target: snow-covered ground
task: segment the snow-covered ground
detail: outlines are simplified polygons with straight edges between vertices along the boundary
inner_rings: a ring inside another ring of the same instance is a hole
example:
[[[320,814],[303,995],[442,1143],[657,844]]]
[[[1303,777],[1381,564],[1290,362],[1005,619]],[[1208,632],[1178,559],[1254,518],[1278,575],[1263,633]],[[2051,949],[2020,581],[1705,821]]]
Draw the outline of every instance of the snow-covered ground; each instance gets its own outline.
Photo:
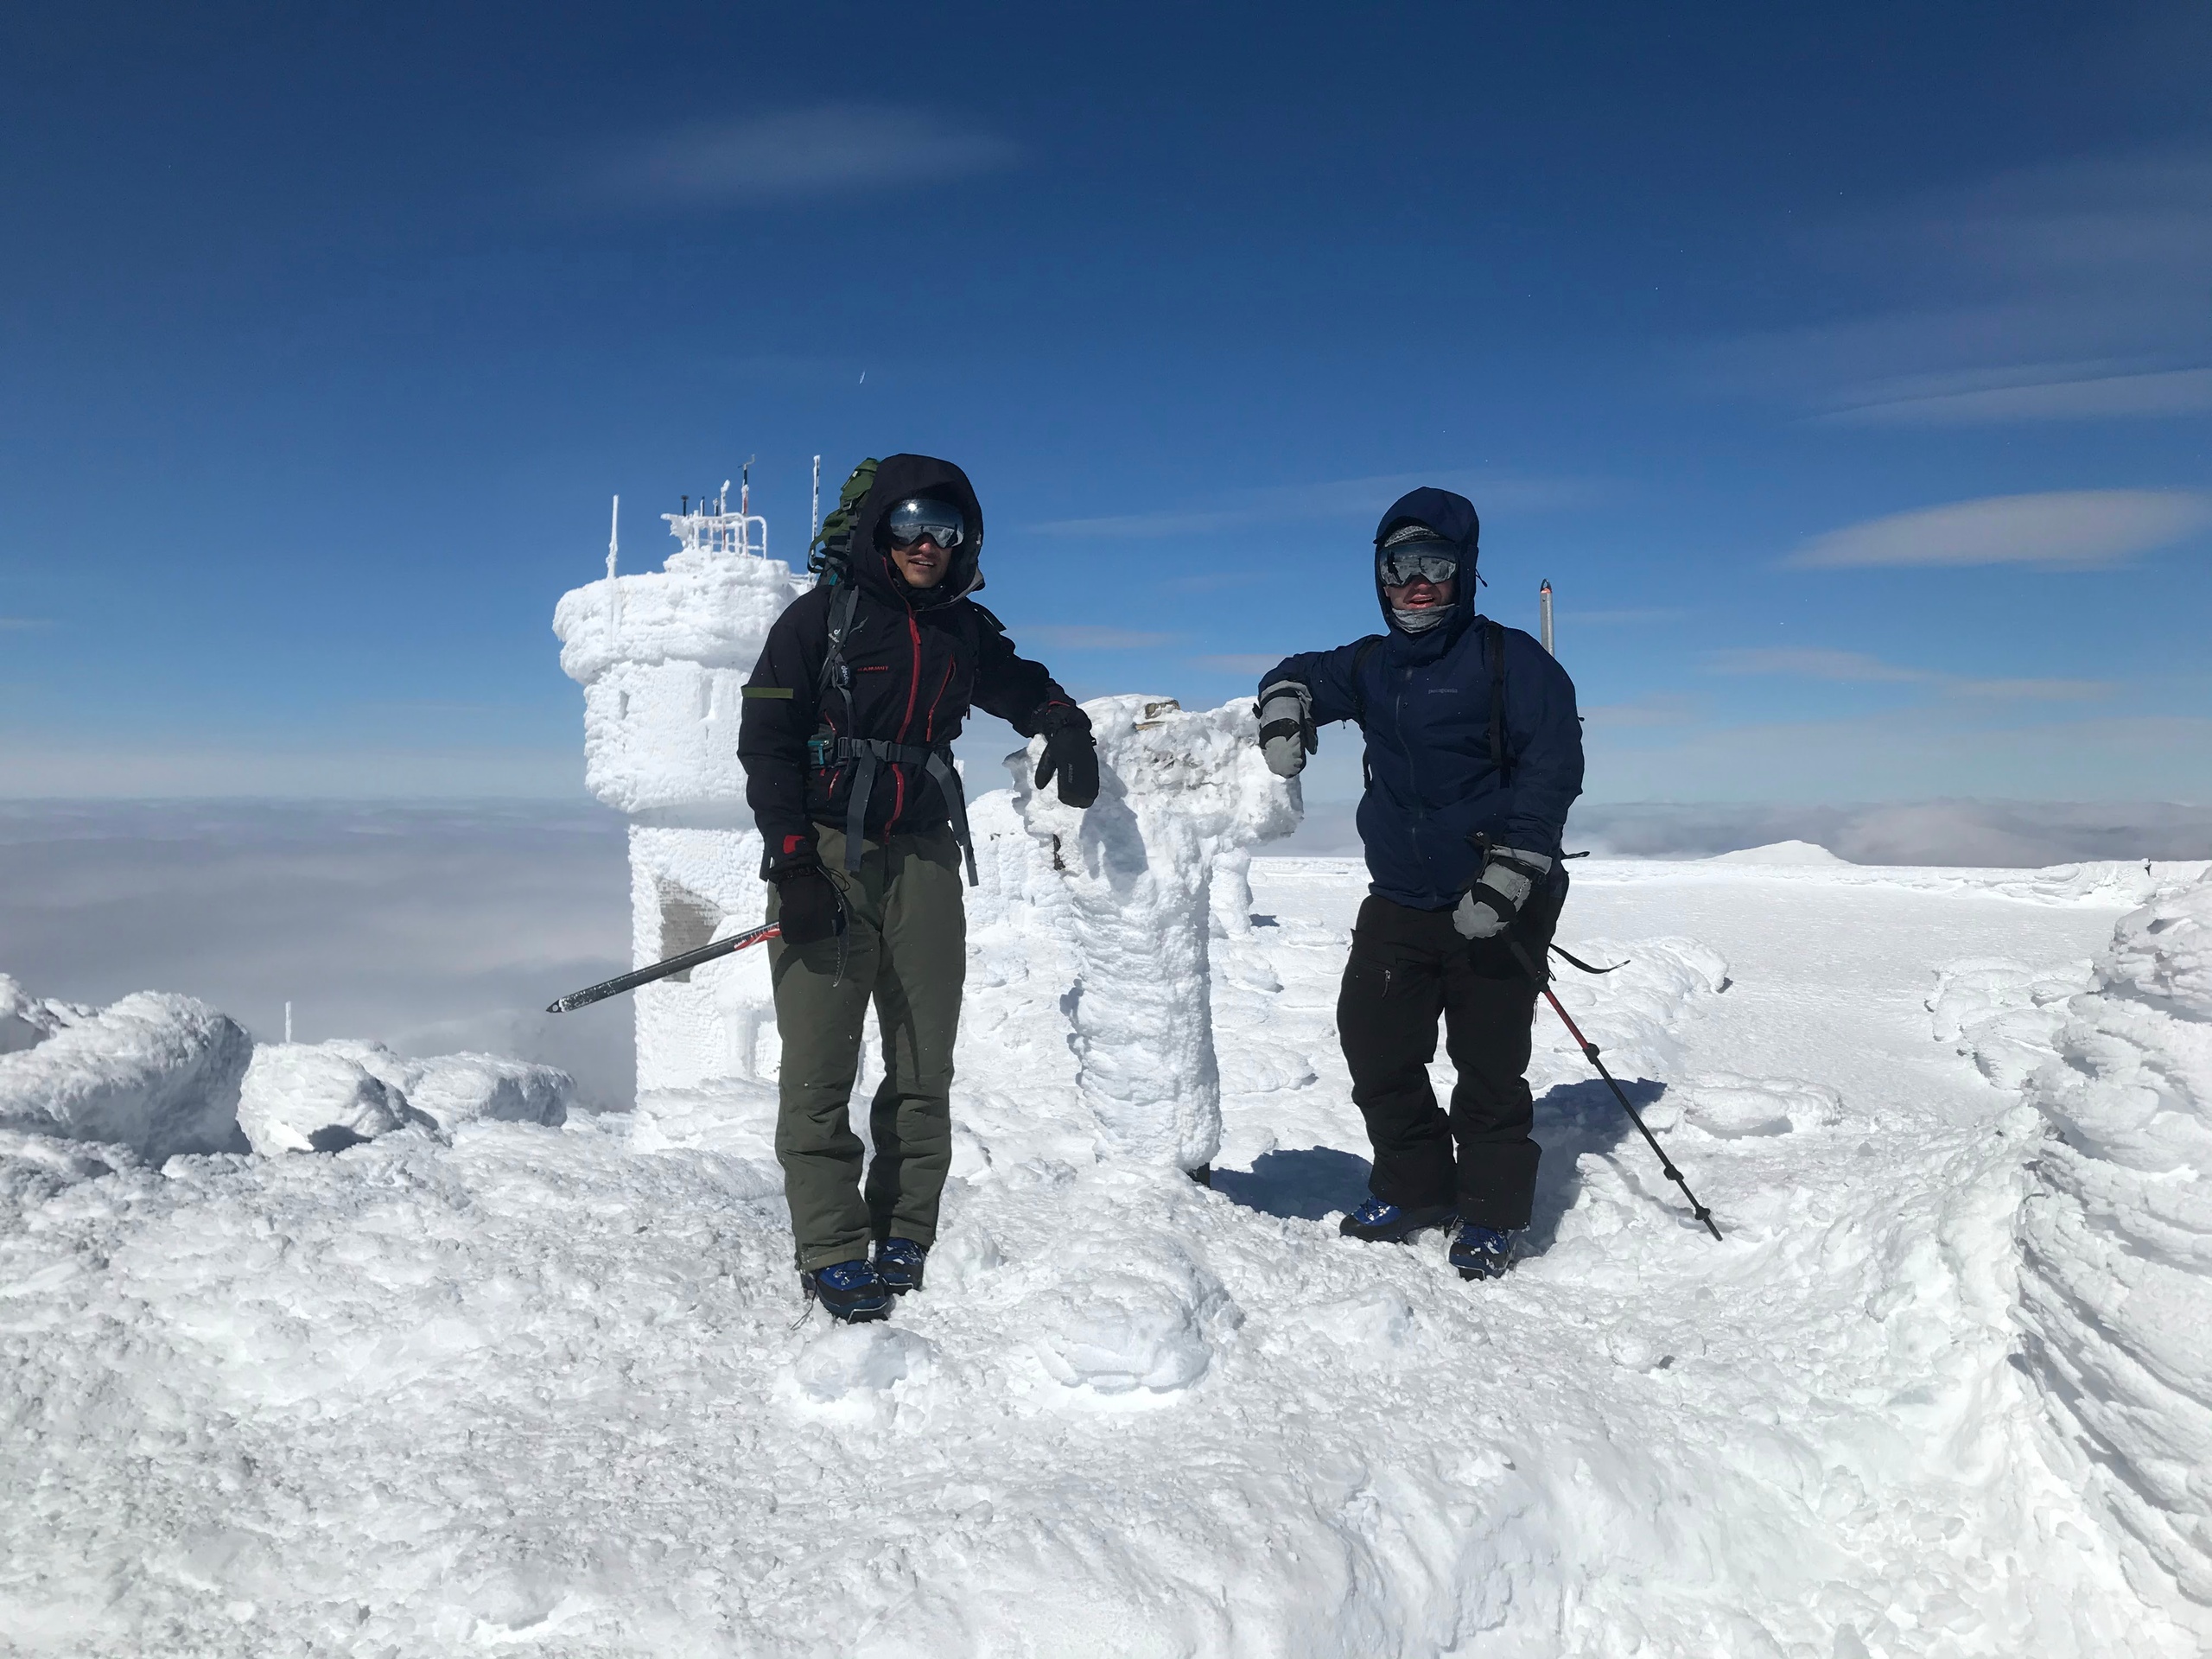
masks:
[[[1768,861],[1579,864],[1561,941],[1623,971],[1560,987],[1728,1235],[1707,1238],[1546,1012],[1534,1075],[1544,1159],[1531,1257],[1500,1284],[1463,1285],[1435,1238],[1403,1250],[1341,1241],[1334,1219],[1363,1192],[1364,1145],[1332,1031],[1335,986],[1363,880],[1349,861],[1260,861],[1249,924],[1223,918],[1210,955],[1224,1138],[1213,1186],[1101,1154],[1071,1048],[1070,952],[1044,906],[979,915],[956,1096],[959,1151],[928,1290],[872,1328],[802,1320],[775,1168],[707,1127],[579,1109],[540,1068],[263,1046],[180,998],[98,1014],[0,992],[0,1652],[440,1655],[505,1645],[550,1654],[937,1655],[2195,1655],[2212,1638],[2207,1166],[2212,1164],[2212,892],[2199,865],[2037,872],[1862,868],[1795,854]],[[264,1143],[343,1150],[162,1154],[207,1129],[161,1082],[186,1066]],[[135,1132],[117,1114],[138,1097],[161,1105]]]

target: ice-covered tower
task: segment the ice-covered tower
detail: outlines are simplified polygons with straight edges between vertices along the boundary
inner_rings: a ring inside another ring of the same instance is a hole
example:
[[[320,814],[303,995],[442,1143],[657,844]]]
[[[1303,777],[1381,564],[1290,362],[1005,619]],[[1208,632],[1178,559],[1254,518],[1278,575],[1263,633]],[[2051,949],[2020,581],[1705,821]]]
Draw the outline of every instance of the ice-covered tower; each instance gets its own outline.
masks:
[[[599,799],[630,816],[633,964],[641,966],[760,923],[766,906],[759,838],[744,801],[745,779],[736,752],[741,690],[776,618],[810,583],[767,556],[766,521],[749,512],[749,490],[730,512],[727,482],[719,499],[665,518],[680,544],[660,571],[618,576],[611,543],[607,576],[564,594],[554,614],[563,671],[584,686],[587,784]],[[772,1096],[760,1082],[773,1071],[775,1033],[764,951],[753,950],[653,984],[635,993],[639,1105],[649,1117],[719,1119],[749,1135],[772,1128]]]

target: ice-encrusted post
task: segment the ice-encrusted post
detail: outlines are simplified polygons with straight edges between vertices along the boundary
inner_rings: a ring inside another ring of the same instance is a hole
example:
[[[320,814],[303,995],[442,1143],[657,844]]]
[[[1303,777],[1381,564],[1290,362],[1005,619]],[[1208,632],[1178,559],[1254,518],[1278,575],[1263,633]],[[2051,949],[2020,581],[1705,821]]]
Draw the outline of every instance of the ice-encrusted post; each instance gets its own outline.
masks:
[[[1056,783],[1038,792],[1032,783],[1042,740],[1011,758],[1016,808],[1064,887],[1080,978],[1067,999],[1081,1091],[1113,1153],[1135,1161],[1196,1171],[1210,1164],[1221,1142],[1220,1083],[1211,1030],[1210,942],[1218,916],[1226,929],[1249,927],[1248,868],[1252,848],[1294,830],[1302,811],[1298,787],[1274,777],[1256,746],[1253,705],[1242,700],[1209,711],[1183,711],[1173,699],[1122,695],[1085,702],[1098,744],[1102,781],[1097,803],[1084,812],[1060,804]]]

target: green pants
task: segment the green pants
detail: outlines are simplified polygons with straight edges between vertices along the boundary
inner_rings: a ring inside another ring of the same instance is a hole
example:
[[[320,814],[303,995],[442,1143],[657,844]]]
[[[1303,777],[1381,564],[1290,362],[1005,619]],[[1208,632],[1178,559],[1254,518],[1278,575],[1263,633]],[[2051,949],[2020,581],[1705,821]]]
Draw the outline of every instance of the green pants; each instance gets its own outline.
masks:
[[[776,1150],[784,1172],[799,1268],[807,1270],[867,1255],[870,1239],[897,1236],[926,1245],[934,1241],[939,1200],[951,1157],[949,1096],[965,965],[965,922],[960,855],[949,829],[865,842],[861,872],[844,871],[845,836],[836,830],[817,827],[821,861],[845,899],[847,935],[796,947],[774,939],[768,947],[781,1051]],[[870,1125],[874,1153],[862,1192],[863,1144],[849,1126],[849,1102],[859,1068],[865,1020],[871,1000],[877,1012],[887,1072],[871,1104]],[[766,915],[778,916],[778,898],[772,888]]]

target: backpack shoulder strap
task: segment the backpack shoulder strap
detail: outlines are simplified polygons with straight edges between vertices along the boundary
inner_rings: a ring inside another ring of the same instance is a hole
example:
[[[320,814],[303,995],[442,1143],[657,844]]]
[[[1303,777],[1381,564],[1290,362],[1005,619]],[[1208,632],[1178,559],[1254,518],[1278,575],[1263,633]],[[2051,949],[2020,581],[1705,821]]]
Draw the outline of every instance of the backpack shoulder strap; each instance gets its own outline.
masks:
[[[1487,626],[1486,645],[1491,662],[1490,748],[1493,765],[1502,780],[1510,783],[1512,766],[1506,743],[1505,701],[1505,630],[1501,623],[1491,620]]]
[[[1349,677],[1351,683],[1356,721],[1363,727],[1365,719],[1365,705],[1361,677],[1364,664],[1376,646],[1383,643],[1383,635],[1371,635],[1363,638],[1356,644]]]
[[[834,688],[842,693],[848,714],[848,735],[855,727],[852,715],[851,677],[844,661],[843,646],[855,616],[860,595],[857,587],[849,580],[840,582],[830,601],[826,626],[827,648],[817,689],[817,703]]]

